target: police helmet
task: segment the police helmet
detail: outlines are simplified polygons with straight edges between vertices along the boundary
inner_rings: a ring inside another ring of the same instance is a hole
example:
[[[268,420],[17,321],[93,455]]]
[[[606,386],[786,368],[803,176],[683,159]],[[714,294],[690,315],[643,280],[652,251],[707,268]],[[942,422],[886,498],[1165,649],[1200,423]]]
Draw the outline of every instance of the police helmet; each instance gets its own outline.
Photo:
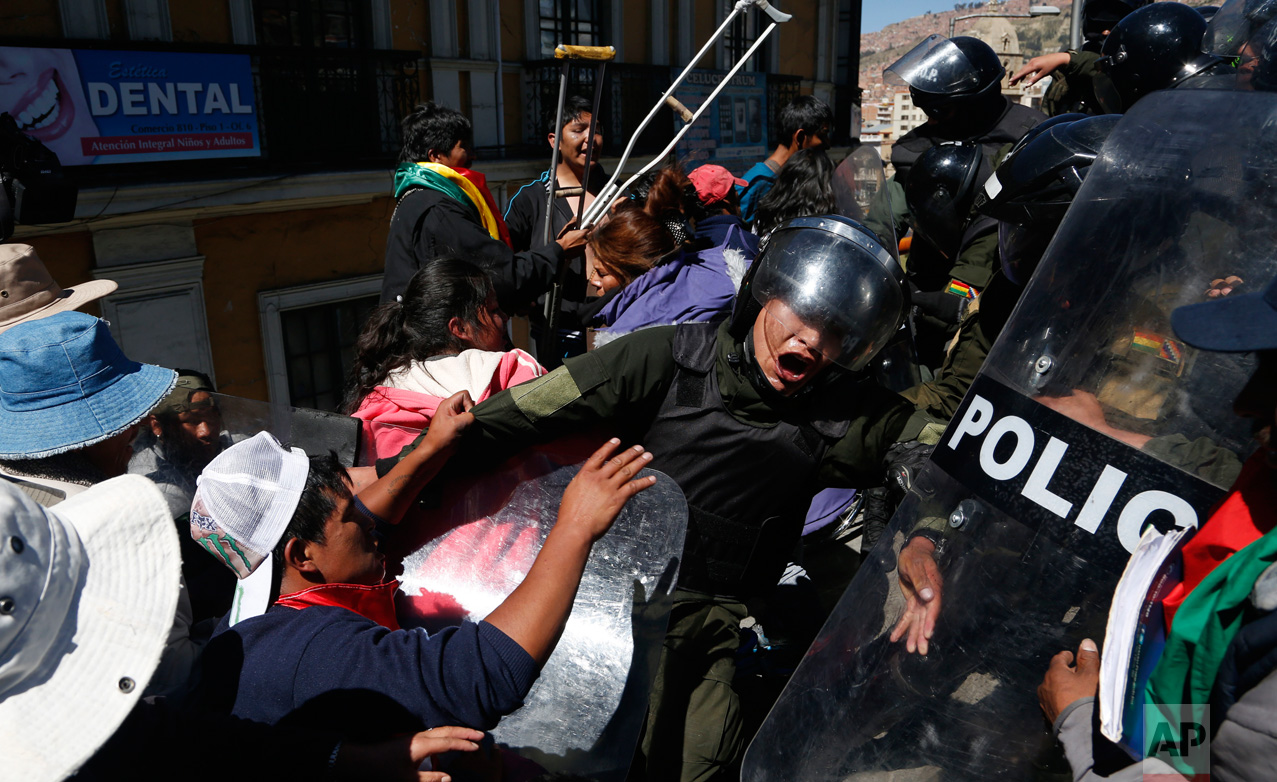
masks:
[[[1220,57],[1202,52],[1201,48],[1207,25],[1205,20],[1191,7],[1175,2],[1157,2],[1130,13],[1117,24],[1104,42],[1096,65],[1099,72],[1093,80],[1095,95],[1106,113],[1121,113],[1130,108],[1138,99],[1151,92],[1171,87],[1221,61]]]
[[[974,37],[960,36],[948,39],[934,33],[884,70],[884,79],[888,84],[905,85],[909,87],[913,103],[929,115],[945,108],[963,108],[1000,95],[1000,84],[1006,70],[990,45]]]
[[[1026,285],[1105,141],[1120,119],[1118,115],[1085,116],[1079,113],[1061,116],[1041,124],[1015,146],[984,185],[974,207],[977,212],[999,220],[999,253],[1004,273],[1013,283]]]
[[[1082,32],[1084,40],[1097,51],[1107,33],[1113,29],[1119,21],[1135,10],[1148,4],[1152,0],[1087,0],[1082,9]]]
[[[1225,57],[1245,56],[1246,45],[1277,15],[1277,0],[1228,0],[1210,19],[1202,44],[1202,51]]]
[[[738,339],[746,338],[764,307],[796,333],[803,328],[817,328],[826,336],[838,341],[838,356],[828,355],[834,364],[851,371],[860,371],[896,332],[904,316],[907,297],[903,269],[865,226],[839,215],[794,218],[773,231],[743,281],[735,303],[729,330]],[[774,302],[785,307],[771,307]]]
[[[956,255],[980,180],[978,174],[984,161],[980,144],[949,143],[934,146],[925,152],[912,167],[905,185],[906,200],[912,216],[914,231],[948,258]]]

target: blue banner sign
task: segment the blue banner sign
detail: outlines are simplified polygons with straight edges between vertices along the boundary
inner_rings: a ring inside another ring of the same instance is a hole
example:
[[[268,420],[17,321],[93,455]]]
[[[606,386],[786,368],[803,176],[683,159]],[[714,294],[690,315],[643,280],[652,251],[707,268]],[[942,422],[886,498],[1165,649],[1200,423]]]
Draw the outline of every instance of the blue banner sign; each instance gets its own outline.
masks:
[[[226,157],[260,156],[257,113],[250,60],[248,55],[0,47],[0,112],[8,112],[17,122],[20,130],[47,145],[66,166],[112,163],[130,163]]]

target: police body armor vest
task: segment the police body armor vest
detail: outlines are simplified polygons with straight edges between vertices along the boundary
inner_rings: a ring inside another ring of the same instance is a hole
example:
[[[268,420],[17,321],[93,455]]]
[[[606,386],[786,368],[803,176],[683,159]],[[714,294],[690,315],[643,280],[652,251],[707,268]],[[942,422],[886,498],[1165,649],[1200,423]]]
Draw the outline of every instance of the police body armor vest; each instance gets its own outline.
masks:
[[[678,586],[711,594],[739,597],[766,593],[777,583],[801,535],[804,517],[815,489],[815,476],[828,446],[845,435],[850,425],[848,420],[817,420],[818,405],[794,405],[795,410],[812,414],[812,419],[785,418],[775,426],[761,427],[739,421],[724,407],[715,370],[718,323],[680,324],[672,344],[677,374],[645,438],[645,445],[659,456],[659,469],[674,479],[684,491],[689,509],[688,531]]]

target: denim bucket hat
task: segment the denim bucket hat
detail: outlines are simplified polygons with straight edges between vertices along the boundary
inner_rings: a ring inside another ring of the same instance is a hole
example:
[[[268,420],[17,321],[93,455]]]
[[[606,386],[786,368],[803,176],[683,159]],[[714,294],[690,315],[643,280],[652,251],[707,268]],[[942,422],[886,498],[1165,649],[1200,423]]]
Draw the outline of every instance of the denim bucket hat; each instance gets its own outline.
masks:
[[[0,334],[0,459],[34,459],[56,455],[104,441],[139,422],[173,389],[177,376],[173,370],[135,362],[126,358],[110,334],[106,322],[81,312],[66,312],[21,324]]]

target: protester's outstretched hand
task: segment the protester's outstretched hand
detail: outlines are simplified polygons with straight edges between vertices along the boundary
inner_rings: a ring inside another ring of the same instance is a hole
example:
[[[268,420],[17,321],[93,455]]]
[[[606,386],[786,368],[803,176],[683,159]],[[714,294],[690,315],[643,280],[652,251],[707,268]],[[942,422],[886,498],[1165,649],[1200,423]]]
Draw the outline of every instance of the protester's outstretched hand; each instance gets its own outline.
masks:
[[[449,397],[439,406],[431,420],[424,442],[434,445],[436,449],[443,450],[452,447],[460,437],[463,431],[473,423],[475,417],[469,411],[475,404],[467,391],[461,391]]]
[[[897,570],[900,588],[906,600],[905,610],[889,638],[892,643],[905,637],[907,653],[928,654],[930,640],[941,608],[942,578],[933,555],[935,545],[927,538],[919,536],[909,541],[899,554]]]
[[[481,731],[462,727],[447,726],[405,735],[375,743],[344,743],[339,750],[333,766],[333,777],[345,780],[385,780],[389,782],[449,782],[452,777],[444,771],[419,771],[420,766],[427,758],[450,751],[471,752],[478,750],[484,735]]]
[[[1095,642],[1089,638],[1082,641],[1077,651],[1076,662],[1073,652],[1063,651],[1053,657],[1043,682],[1038,689],[1039,703],[1049,722],[1054,723],[1061,712],[1077,700],[1095,696],[1098,689],[1100,670],[1100,655]]]
[[[1022,80],[1026,80],[1025,85],[1030,86],[1050,75],[1056,70],[1067,65],[1071,59],[1068,51],[1037,56],[1025,63],[1009,80],[1009,85],[1014,86]]]
[[[651,461],[652,455],[640,446],[631,447],[613,456],[620,443],[619,439],[613,438],[596,451],[585,463],[566,489],[559,510],[558,525],[582,531],[589,535],[591,541],[597,540],[607,531],[629,498],[653,485],[656,481],[655,476],[633,479]]]

